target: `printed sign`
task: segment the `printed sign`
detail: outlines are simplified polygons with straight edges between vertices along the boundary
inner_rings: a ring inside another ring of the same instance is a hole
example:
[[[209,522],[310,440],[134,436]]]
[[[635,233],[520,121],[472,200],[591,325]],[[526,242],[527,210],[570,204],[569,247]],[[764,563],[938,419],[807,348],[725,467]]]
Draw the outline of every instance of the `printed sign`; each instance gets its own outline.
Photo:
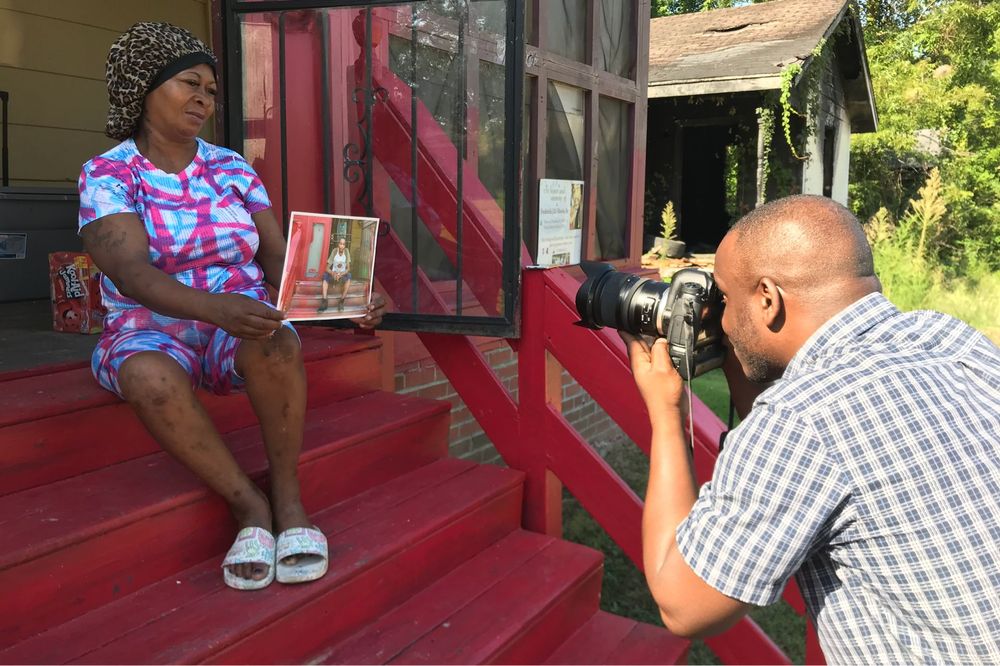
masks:
[[[576,264],[580,262],[582,243],[583,197],[583,181],[548,179],[541,179],[539,186],[539,203],[537,265],[547,267]]]

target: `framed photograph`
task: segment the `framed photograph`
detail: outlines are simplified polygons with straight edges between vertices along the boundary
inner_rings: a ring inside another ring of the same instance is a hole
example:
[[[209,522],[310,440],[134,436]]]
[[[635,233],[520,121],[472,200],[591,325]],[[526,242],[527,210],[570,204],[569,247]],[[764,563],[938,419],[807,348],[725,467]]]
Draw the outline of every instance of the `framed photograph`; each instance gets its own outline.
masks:
[[[276,307],[285,312],[288,320],[322,320],[364,316],[371,299],[378,225],[380,219],[299,212],[291,212],[289,231],[284,268]]]

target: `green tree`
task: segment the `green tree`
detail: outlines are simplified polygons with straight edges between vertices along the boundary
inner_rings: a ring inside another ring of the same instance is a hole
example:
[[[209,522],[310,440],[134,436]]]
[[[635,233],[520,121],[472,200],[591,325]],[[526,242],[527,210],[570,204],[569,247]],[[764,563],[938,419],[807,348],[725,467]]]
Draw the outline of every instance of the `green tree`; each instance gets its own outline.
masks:
[[[939,168],[948,214],[932,249],[940,262],[955,271],[961,271],[963,262],[976,261],[1000,268],[1000,153],[1000,3],[981,0],[942,0],[931,3],[896,2],[909,13],[883,14],[885,30],[868,49],[875,97],[880,117],[879,133],[854,136],[852,146],[851,200],[856,213],[864,220],[884,206],[895,219],[902,219],[910,199],[914,199],[933,168]]]

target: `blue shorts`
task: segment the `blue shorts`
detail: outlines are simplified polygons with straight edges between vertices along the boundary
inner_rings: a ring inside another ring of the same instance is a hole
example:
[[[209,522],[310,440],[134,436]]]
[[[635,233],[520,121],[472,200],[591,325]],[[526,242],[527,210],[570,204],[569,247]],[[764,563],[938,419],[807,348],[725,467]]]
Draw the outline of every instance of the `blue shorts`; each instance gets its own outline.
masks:
[[[350,272],[346,272],[342,278],[338,280],[332,277],[328,272],[324,272],[323,277],[323,281],[327,283],[339,283],[345,280],[350,281],[352,277]]]

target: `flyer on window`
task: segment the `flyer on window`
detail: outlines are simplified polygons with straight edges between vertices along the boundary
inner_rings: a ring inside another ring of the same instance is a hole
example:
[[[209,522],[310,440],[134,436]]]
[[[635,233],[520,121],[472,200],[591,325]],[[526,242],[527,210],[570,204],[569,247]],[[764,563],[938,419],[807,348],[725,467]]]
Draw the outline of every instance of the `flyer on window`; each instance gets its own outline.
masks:
[[[291,212],[285,263],[276,307],[286,313],[286,318],[291,321],[336,319],[364,316],[371,300],[378,225],[378,218],[343,216],[301,212]]]
[[[536,262],[539,266],[548,267],[578,264],[581,258],[583,206],[583,181],[550,179],[541,179],[539,186],[538,243]]]

